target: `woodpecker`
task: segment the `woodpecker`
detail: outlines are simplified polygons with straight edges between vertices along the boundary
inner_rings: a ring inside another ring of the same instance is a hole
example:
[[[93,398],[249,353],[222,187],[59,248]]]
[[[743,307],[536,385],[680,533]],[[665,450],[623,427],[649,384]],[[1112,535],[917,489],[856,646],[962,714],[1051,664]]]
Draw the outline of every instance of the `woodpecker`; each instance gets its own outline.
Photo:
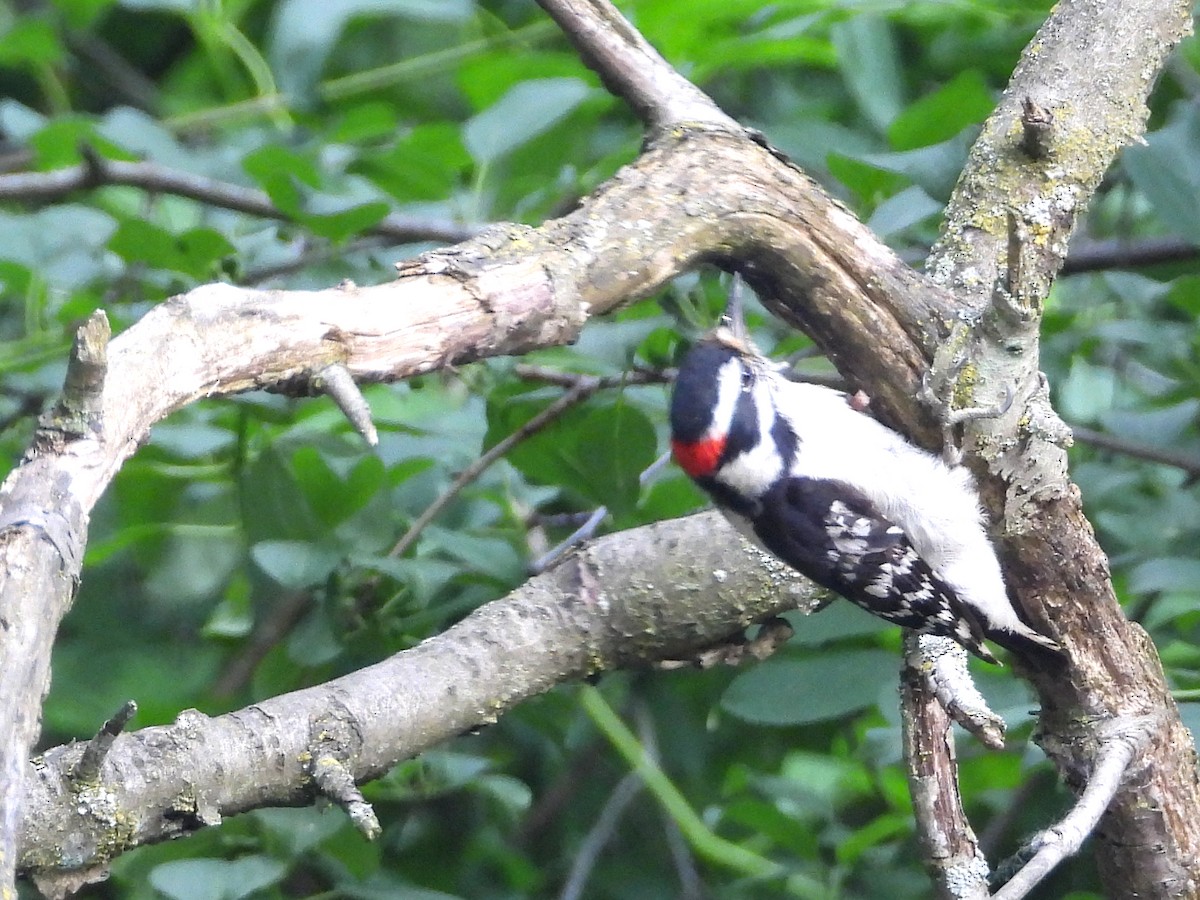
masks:
[[[724,323],[689,350],[679,370],[670,405],[673,457],[743,535],[821,585],[885,620],[922,632],[951,637],[987,662],[999,662],[982,641],[986,638],[1007,649],[1027,654],[1034,648],[1060,652],[1060,645],[1024,623],[1009,600],[996,554],[985,531],[981,506],[970,472],[917,447],[860,410],[861,405],[840,391],[790,380],[750,342],[742,321],[736,281]]]

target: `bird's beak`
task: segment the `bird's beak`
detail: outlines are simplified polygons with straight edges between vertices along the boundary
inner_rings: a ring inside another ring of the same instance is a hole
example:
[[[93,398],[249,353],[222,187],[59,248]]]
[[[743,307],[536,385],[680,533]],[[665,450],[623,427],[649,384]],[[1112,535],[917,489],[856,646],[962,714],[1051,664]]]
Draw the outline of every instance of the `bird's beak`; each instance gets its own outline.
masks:
[[[734,273],[732,279],[726,307],[722,319],[722,323],[730,332],[735,339],[741,342],[748,342],[748,335],[745,323],[743,302],[744,284],[739,273]]]

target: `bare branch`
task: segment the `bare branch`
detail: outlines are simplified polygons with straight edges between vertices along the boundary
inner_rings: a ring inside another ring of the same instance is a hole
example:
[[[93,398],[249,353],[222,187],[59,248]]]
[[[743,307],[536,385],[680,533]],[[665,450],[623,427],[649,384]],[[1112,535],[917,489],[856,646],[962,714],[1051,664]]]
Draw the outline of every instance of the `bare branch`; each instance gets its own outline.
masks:
[[[515,446],[547,426],[596,392],[601,385],[597,378],[581,378],[571,389],[492,447],[459,474],[448,488],[423,511],[389,552],[389,556],[400,557],[412,546],[421,533],[446,506],[468,485],[474,481],[489,467]]]
[[[250,682],[257,668],[269,651],[284,639],[302,620],[304,615],[312,608],[314,601],[312,595],[305,591],[294,591],[278,599],[271,607],[241,650],[229,660],[211,688],[213,695],[219,698],[228,698],[234,696]]]
[[[662,282],[717,252],[740,246],[756,259],[754,274],[781,298],[804,298],[804,306],[778,308],[816,334],[838,342],[860,383],[870,386],[875,407],[901,414],[908,407],[922,356],[905,331],[930,329],[943,299],[805,177],[754,142],[729,132],[678,128],[568,216],[540,227],[496,226],[460,246],[430,252],[398,267],[398,280],[377,286],[288,293],[208,284],[163,304],[111,342],[98,431],[73,441],[69,454],[55,452],[62,443],[43,439],[0,489],[0,555],[10,577],[0,585],[0,602],[12,619],[37,624],[29,630],[0,630],[0,693],[9,699],[0,715],[0,774],[15,785],[34,738],[53,635],[73,596],[78,569],[55,548],[83,547],[88,511],[155,421],[198,398],[302,380],[329,364],[341,364],[360,382],[393,380],[458,362],[572,341],[587,317],[653,291]],[[0,843],[19,815],[20,792],[0,791]],[[696,172],[720,173],[700,190]]]
[[[207,205],[275,220],[290,221],[291,217],[274,205],[267,194],[258,190],[176,170],[151,162],[110,160],[90,152],[86,163],[45,172],[27,172],[0,174],[0,201],[44,202],[58,200],[75,191],[91,189],[105,185],[124,185],[194,199]],[[477,227],[390,214],[365,233],[383,236],[397,243],[429,241],[452,243],[468,240],[481,230]]]
[[[345,366],[335,363],[325,367],[313,377],[313,382],[315,387],[329,395],[355,429],[371,447],[378,445],[378,434],[372,419],[369,405]]]
[[[1085,789],[1070,813],[1055,826],[1041,833],[1031,845],[1035,855],[993,896],[995,900],[1021,900],[1062,861],[1078,852],[1087,838],[1092,835],[1116,795],[1133,760],[1145,748],[1158,725],[1148,716],[1109,723],[1100,736],[1100,748]]]
[[[909,634],[905,644],[905,665],[926,677],[930,688],[950,717],[991,749],[1002,749],[1004,745],[1005,724],[1003,719],[993,712],[971,678],[968,667],[969,653],[954,640],[934,635]]]
[[[608,89],[628,102],[647,125],[657,131],[677,124],[707,124],[741,132],[743,127],[724,113],[698,88],[673,69],[608,0],[539,0],[540,5],[552,17],[575,45],[584,61],[597,72]]]
[[[938,897],[944,900],[984,900],[988,895],[988,864],[962,808],[958,785],[956,755],[949,717],[932,689],[925,673],[906,666],[901,677],[901,699],[904,748],[910,787],[924,858],[931,872]],[[915,648],[916,636],[909,634],[905,639],[908,650]]]
[[[1054,735],[1075,733],[1078,723],[1099,723],[1173,709],[1158,658],[1145,632],[1125,620],[1112,589],[1107,561],[1083,513],[1079,493],[1067,476],[1068,429],[1053,410],[1037,356],[1040,311],[1080,214],[1121,148],[1141,136],[1148,113],[1145,101],[1168,54],[1191,28],[1192,5],[1184,0],[1142,0],[1118,4],[1095,0],[1062,0],[1027,48],[1002,100],[977,141],[947,209],[944,230],[926,266],[937,282],[952,287],[967,310],[934,362],[935,370],[947,372],[957,358],[970,358],[972,382],[1014,386],[1017,402],[1007,416],[965,424],[964,446],[970,451],[986,504],[1002,519],[999,546],[1009,584],[1028,617],[1069,650],[1066,671],[1026,668],[1040,698],[1043,745],[1068,783],[1090,768],[1087,741],[1054,741]],[[1097,841],[1097,861],[1108,891],[1114,896],[1190,896],[1195,890],[1200,834],[1193,811],[1200,805],[1193,744],[1176,715],[1155,719],[1156,734],[1113,801]],[[1035,160],[1021,149],[1023,100],[1054,114],[1046,155]]]
[[[1111,451],[1135,458],[1178,468],[1192,476],[1200,476],[1200,457],[1183,452],[1157,447],[1124,437],[1077,426],[1071,426],[1072,435],[1076,442]]]
[[[71,770],[82,749],[74,744],[42,753],[38,766],[21,765],[30,795],[21,852],[22,868],[45,873],[103,868],[111,856],[138,844],[170,839],[250,808],[312,802],[315,791],[311,761],[330,754],[357,782],[380,776],[397,762],[468,730],[489,724],[513,706],[559,683],[607,669],[645,665],[648,660],[683,657],[761,619],[813,601],[814,587],[800,576],[749,548],[717,513],[706,513],[603,537],[556,568],[525,583],[506,598],[484,606],[447,631],[389,659],[323,685],[265,700],[218,718],[187,711],[173,724],[120,735],[108,753],[103,784],[109,811],[120,810],[120,819],[96,814],[61,789],[63,772]]]
[[[579,527],[560,543],[537,558],[528,565],[528,571],[532,574],[538,574],[555,564],[569,550],[575,546],[594,537],[596,530],[608,513],[608,506],[601,505],[595,509]],[[639,474],[639,485],[644,486],[652,481],[670,460],[672,454],[668,452],[661,455]]]
[[[1073,244],[1062,268],[1063,275],[1078,274],[1101,270],[1131,268],[1178,262],[1192,262],[1200,255],[1200,248],[1193,242],[1179,237],[1157,237],[1134,240],[1098,240],[1078,241]]]
[[[588,880],[601,853],[611,840],[626,810],[644,787],[641,775],[636,770],[627,774],[617,783],[593,824],[579,845],[563,888],[559,895],[559,900],[579,900],[584,894]]]

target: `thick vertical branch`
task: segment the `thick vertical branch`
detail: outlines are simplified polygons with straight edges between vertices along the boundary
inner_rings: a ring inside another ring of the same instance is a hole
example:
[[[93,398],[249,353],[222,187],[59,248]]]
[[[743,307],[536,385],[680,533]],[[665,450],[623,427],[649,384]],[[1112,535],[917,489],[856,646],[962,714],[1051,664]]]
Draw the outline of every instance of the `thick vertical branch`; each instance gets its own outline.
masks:
[[[1096,833],[1100,868],[1111,897],[1193,897],[1200,888],[1200,792],[1193,741],[1179,720],[1154,649],[1144,632],[1124,619],[1113,592],[1106,559],[1081,508],[1079,492],[1066,478],[1067,429],[1049,406],[1047,389],[1038,372],[1038,332],[1043,302],[1062,261],[1076,220],[1120,149],[1141,135],[1147,116],[1146,99],[1169,52],[1191,28],[1191,3],[1171,0],[1113,3],[1100,0],[1063,0],[1031,42],[1001,102],[981,133],[948,208],[944,232],[927,265],[933,277],[952,288],[976,314],[937,358],[935,368],[953,382],[955,367],[968,360],[971,387],[1014,385],[1020,401],[1008,416],[969,424],[965,441],[987,467],[982,486],[992,509],[1004,511],[1002,554],[1011,584],[1028,613],[1071,651],[1066,672],[1030,671],[1042,705],[1043,745],[1069,784],[1081,790],[1091,770],[1099,730],[1115,719],[1148,717],[1158,725]]]

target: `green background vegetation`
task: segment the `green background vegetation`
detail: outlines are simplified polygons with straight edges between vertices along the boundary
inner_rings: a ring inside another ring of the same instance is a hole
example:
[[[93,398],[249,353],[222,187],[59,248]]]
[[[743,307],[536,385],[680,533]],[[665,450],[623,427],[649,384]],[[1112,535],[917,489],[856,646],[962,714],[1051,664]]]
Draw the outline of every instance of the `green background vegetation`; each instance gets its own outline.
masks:
[[[14,465],[61,381],[72,330],[97,306],[122,330],[167,296],[213,280],[296,289],[387,280],[393,263],[429,245],[390,246],[366,234],[388,212],[470,226],[504,219],[536,223],[563,211],[637,155],[643,132],[627,110],[604,91],[533,2],[452,0],[46,0],[0,10],[0,167],[51,170],[86,158],[135,159],[265,190],[287,219],[279,223],[131,187],[101,186],[54,201],[0,204],[0,460]],[[523,581],[529,560],[569,531],[573,515],[607,504],[611,530],[696,510],[704,501],[675,468],[642,487],[637,475],[665,449],[665,387],[653,385],[602,391],[510,454],[458,497],[400,560],[387,551],[460,470],[562,393],[516,376],[512,360],[495,360],[367,391],[382,438],[370,452],[326,399],[294,400],[263,393],[197,404],[166,420],[122,471],[93,518],[82,591],[57,645],[42,745],[87,737],[129,697],[140,704],[137,727],[170,721],[187,706],[215,714],[333,677],[410,646]],[[628,802],[580,897],[763,897],[785,890],[689,853],[678,829],[690,823],[631,785],[604,718],[565,686],[365,787],[385,826],[380,840],[366,844],[338,810],[264,810],[185,840],[124,855],[90,896],[178,898],[298,897],[505,898],[557,896],[615,796]],[[742,121],[763,131],[915,264],[925,253],[970,142],[1050,3],[979,0],[857,3],[640,0],[622,7],[664,55]],[[793,873],[787,887],[798,896],[927,897],[901,760],[896,688],[899,634],[842,603],[797,624],[797,638],[775,658],[747,670],[608,675],[599,690],[661,764],[705,828]],[[1070,423],[1190,457],[1191,469],[1079,445],[1071,462],[1128,611],[1151,631],[1182,699],[1200,695],[1200,488],[1199,279],[1195,260],[1064,276],[1049,301],[1042,349],[1057,408]],[[1200,81],[1195,43],[1185,44],[1156,93],[1149,143],[1126,153],[1093,203],[1078,240],[1200,238]],[[1031,698],[1009,670],[979,668],[980,683],[1013,729],[1007,752],[960,741],[964,798],[994,861],[1065,809],[1070,799],[1029,737]],[[720,305],[720,287],[710,273],[682,277],[660,296],[588,325],[578,346],[537,353],[523,361],[574,373],[616,375],[634,366],[668,367]],[[1096,883],[1087,857],[1056,874],[1035,896],[1089,898]],[[808,346],[759,313],[760,341],[781,356]],[[829,365],[809,357],[801,369],[828,373]]]

